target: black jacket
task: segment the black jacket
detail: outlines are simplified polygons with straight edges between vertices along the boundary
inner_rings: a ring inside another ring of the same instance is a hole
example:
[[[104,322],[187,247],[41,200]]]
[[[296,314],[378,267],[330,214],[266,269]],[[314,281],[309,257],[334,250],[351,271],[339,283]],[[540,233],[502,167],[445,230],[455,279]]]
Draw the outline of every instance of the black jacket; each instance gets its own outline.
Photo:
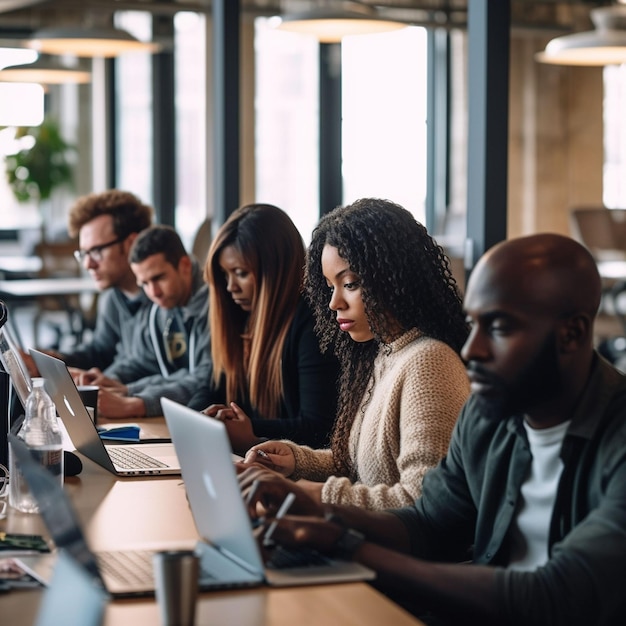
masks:
[[[324,447],[328,445],[330,432],[336,415],[337,385],[339,368],[334,356],[321,354],[315,332],[313,315],[306,303],[301,299],[285,341],[282,358],[282,368],[284,395],[279,414],[275,416],[261,416],[251,405],[248,397],[238,398],[237,402],[251,419],[255,436],[273,439],[285,439],[315,447]],[[225,384],[216,389],[209,385],[197,392],[190,401],[189,406],[200,411],[214,403],[225,403]]]

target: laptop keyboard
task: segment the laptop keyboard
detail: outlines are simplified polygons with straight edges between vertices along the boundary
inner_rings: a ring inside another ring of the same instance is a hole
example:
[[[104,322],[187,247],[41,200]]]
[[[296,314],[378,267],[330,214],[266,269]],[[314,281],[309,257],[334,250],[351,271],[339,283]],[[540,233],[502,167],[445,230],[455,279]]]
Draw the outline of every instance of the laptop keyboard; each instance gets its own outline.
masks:
[[[156,468],[163,468],[168,467],[166,464],[142,452],[135,447],[119,446],[121,447],[106,447],[110,457],[116,467],[133,469]]]
[[[98,564],[103,574],[121,583],[132,585],[142,585],[149,586],[154,584],[153,563],[152,559],[155,552],[148,550],[132,550],[128,551],[105,551],[97,553]],[[204,583],[216,579],[214,575],[202,567],[202,563],[200,563],[199,579]]]
[[[285,569],[307,567],[316,567],[329,565],[331,561],[328,557],[315,550],[304,548],[292,549],[277,545],[272,549],[270,557],[266,564],[269,569]]]
[[[99,552],[97,555],[99,566],[104,574],[120,582],[131,585],[149,585],[153,584],[153,570],[152,557],[154,553],[151,551],[129,551],[119,552]]]

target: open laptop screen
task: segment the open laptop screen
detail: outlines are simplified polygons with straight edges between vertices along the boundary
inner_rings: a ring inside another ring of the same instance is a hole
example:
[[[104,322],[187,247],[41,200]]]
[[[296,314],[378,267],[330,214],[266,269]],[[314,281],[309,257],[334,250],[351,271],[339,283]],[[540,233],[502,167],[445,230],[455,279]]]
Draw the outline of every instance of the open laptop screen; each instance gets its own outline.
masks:
[[[33,496],[38,505],[40,514],[57,548],[63,548],[96,580],[102,583],[97,563],[94,555],[89,548],[85,539],[80,524],[68,497],[53,475],[33,458],[27,446],[16,436],[9,434],[9,442]]]
[[[22,405],[25,406],[27,398],[31,390],[31,381],[14,339],[7,326],[0,328],[0,360],[4,369],[9,375]]]

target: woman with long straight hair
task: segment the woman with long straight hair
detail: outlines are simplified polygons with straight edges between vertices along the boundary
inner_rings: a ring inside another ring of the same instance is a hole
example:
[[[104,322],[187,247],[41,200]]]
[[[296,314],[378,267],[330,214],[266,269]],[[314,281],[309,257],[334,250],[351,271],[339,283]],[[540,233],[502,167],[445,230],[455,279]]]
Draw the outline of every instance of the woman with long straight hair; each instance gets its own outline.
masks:
[[[333,355],[322,356],[314,329],[313,316],[302,294],[305,251],[301,236],[288,215],[272,204],[251,204],[236,210],[219,230],[209,250],[205,267],[205,279],[209,286],[209,318],[213,372],[211,384],[199,392],[190,404],[225,422],[234,450],[244,452],[251,446],[267,438],[287,438],[314,446],[327,442],[336,411],[338,366]]]
[[[318,501],[357,505],[374,510],[407,505],[420,495],[423,475],[445,456],[458,412],[469,394],[469,382],[459,354],[468,332],[460,299],[445,253],[408,211],[390,201],[366,198],[326,214],[314,231],[306,262],[306,291],[313,308],[322,349],[334,351],[341,365],[338,410],[330,447],[318,450],[287,441],[258,444],[246,456],[246,462],[261,464],[297,481]]]

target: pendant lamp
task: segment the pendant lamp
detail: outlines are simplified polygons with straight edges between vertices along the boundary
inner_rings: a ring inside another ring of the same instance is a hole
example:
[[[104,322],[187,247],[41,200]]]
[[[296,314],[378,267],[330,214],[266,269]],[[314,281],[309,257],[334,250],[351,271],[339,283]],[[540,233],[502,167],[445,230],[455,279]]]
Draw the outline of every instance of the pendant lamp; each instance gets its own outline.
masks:
[[[158,44],[140,41],[126,31],[116,28],[100,28],[50,28],[37,31],[27,43],[28,47],[44,53],[61,55],[68,54],[80,57],[114,57],[129,52],[141,51],[154,53],[160,48]]]
[[[352,35],[380,33],[400,29],[406,27],[406,23],[385,19],[379,16],[378,11],[373,7],[356,2],[320,2],[310,10],[297,12],[289,12],[279,17],[278,29],[303,34],[313,35],[322,43],[336,43],[341,41],[343,37]]]
[[[45,55],[40,55],[38,59],[31,63],[8,66],[0,71],[0,82],[10,82],[37,83],[46,85],[55,84],[77,83],[81,84],[90,82],[91,78],[91,73],[82,69],[68,67],[61,64],[56,58]]]
[[[595,8],[590,11],[590,17],[595,27],[594,31],[590,31],[560,36],[550,41],[546,47],[545,51],[536,55],[537,60],[544,63],[583,66],[600,66],[626,63],[626,5],[614,5],[610,6]]]

